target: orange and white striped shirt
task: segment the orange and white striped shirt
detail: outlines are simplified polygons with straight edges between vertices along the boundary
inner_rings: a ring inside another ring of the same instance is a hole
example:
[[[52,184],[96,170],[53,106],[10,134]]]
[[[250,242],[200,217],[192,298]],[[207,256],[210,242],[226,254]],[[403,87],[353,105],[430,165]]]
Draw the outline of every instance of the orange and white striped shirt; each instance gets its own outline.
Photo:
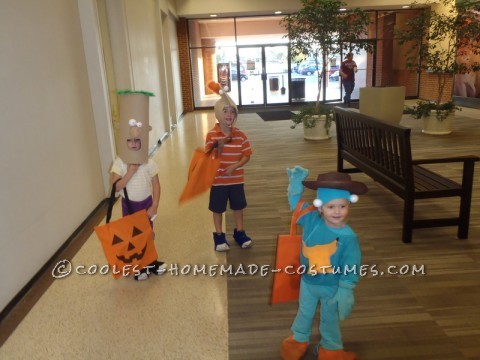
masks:
[[[252,153],[251,145],[245,134],[237,128],[233,127],[230,136],[232,140],[223,146],[220,157],[220,165],[214,180],[212,186],[241,184],[244,183],[244,172],[243,167],[237,168],[230,176],[225,174],[224,172],[227,167],[239,161],[244,156],[250,156]],[[207,133],[205,149],[206,152],[210,151],[215,145],[219,139],[223,139],[227,136],[222,131],[218,123]],[[218,149],[214,149],[217,157],[218,155]]]

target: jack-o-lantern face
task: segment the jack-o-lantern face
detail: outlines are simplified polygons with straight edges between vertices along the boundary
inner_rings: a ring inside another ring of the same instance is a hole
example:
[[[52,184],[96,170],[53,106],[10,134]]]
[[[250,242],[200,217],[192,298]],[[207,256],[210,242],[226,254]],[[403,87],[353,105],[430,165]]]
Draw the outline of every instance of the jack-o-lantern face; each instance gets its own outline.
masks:
[[[147,248],[147,244],[143,241],[144,237],[140,236],[143,232],[134,225],[131,236],[125,240],[121,238],[116,234],[113,235],[112,245],[121,250],[117,250],[117,254],[120,253],[123,255],[116,255],[117,259],[125,263],[129,264],[136,260],[141,260],[145,254]],[[139,243],[136,245],[143,246],[143,247],[139,249],[133,244],[137,242]],[[128,246],[125,252],[124,247],[128,242]],[[141,241],[135,241],[139,239]]]
[[[100,239],[108,262],[115,270],[112,274],[117,278],[132,273],[136,270],[139,270],[157,260],[157,255],[153,241],[153,232],[145,210],[138,212],[115,221],[95,228],[96,233]]]

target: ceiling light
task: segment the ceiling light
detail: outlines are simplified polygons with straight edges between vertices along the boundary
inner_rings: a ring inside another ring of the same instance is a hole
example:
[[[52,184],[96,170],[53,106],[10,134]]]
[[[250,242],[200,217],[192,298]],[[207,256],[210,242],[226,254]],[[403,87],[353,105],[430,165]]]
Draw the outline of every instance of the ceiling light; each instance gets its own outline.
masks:
[[[273,13],[277,14],[281,14],[283,12],[281,11],[276,11]]]
[[[403,9],[407,9],[410,8],[410,5],[406,5],[402,6]]]
[[[211,14],[210,17],[217,17],[217,15],[215,14]]]
[[[345,11],[348,9],[344,8],[340,8],[339,11]]]

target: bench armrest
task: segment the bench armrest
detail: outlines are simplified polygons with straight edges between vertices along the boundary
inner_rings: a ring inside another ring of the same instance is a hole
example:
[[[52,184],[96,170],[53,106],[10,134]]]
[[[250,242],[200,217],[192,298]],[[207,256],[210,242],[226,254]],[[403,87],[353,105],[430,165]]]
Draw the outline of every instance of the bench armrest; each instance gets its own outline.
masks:
[[[479,161],[480,157],[472,155],[467,155],[469,156],[463,156],[446,158],[428,159],[420,159],[412,160],[412,164],[414,165],[427,164],[450,163],[457,162],[472,162]]]

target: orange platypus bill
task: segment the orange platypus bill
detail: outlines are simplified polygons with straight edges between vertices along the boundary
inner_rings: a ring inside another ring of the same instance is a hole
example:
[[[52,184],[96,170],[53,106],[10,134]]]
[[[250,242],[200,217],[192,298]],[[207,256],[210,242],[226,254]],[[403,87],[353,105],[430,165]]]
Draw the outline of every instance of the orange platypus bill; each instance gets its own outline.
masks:
[[[328,273],[332,273],[333,269],[330,262],[330,256],[334,254],[337,249],[338,239],[335,240],[327,244],[320,245],[316,245],[309,247],[303,243],[302,250],[303,256],[307,258],[309,262],[309,266],[308,273],[311,274],[316,272],[317,274]]]

